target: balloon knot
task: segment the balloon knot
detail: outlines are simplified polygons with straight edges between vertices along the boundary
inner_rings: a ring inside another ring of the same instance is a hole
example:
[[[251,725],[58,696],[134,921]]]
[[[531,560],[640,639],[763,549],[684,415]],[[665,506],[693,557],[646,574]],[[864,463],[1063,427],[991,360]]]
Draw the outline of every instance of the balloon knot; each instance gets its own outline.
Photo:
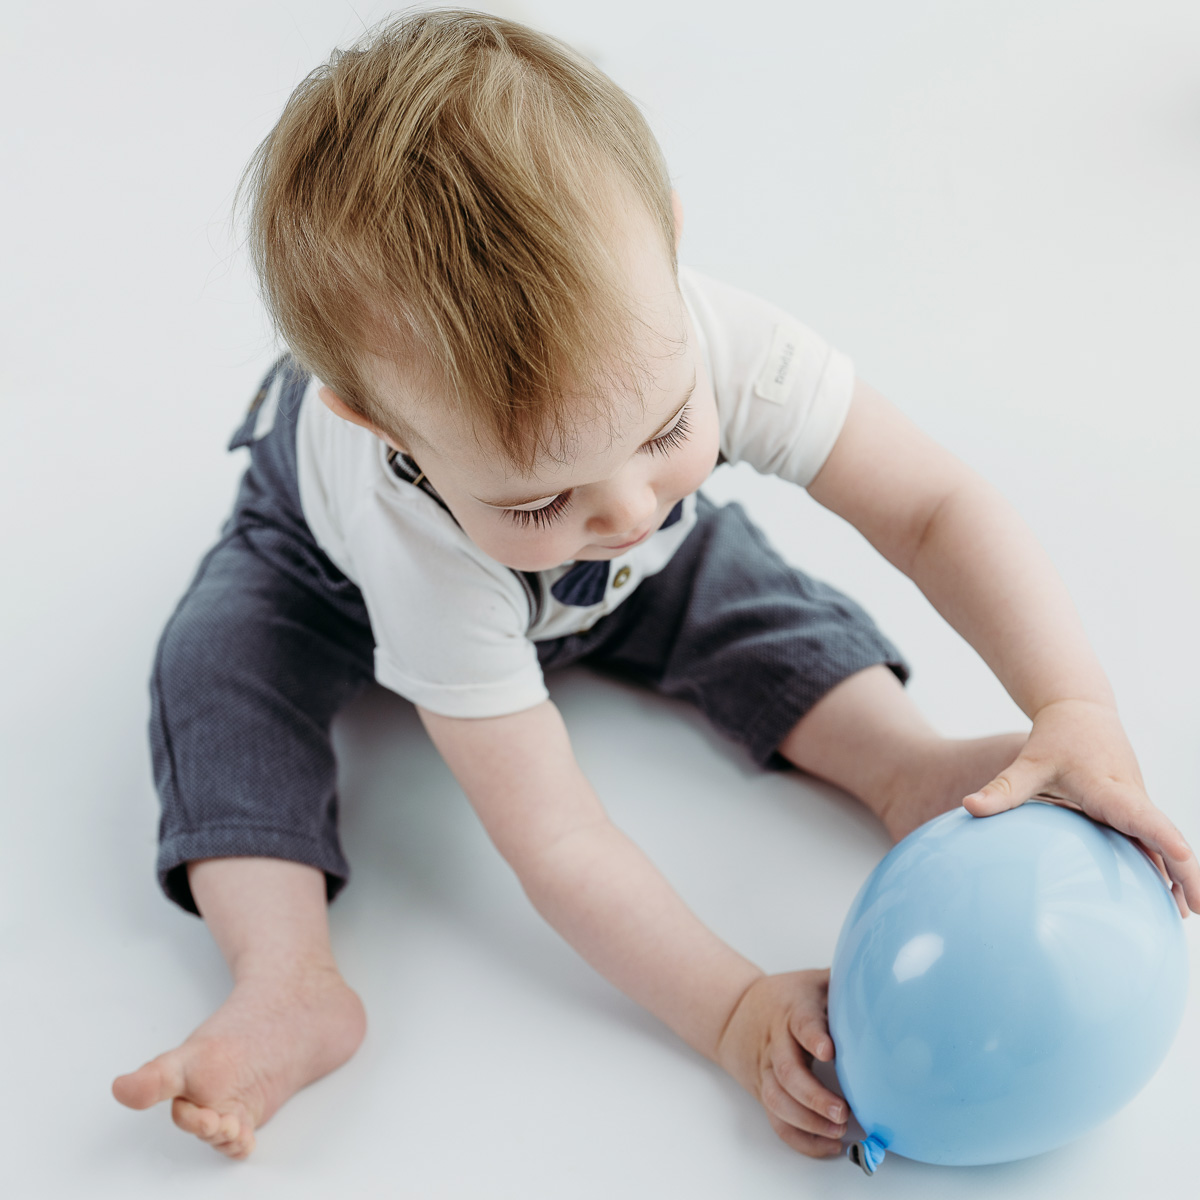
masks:
[[[848,1157],[868,1175],[873,1175],[885,1157],[886,1147],[876,1136],[870,1135],[865,1140],[852,1144],[847,1151]]]

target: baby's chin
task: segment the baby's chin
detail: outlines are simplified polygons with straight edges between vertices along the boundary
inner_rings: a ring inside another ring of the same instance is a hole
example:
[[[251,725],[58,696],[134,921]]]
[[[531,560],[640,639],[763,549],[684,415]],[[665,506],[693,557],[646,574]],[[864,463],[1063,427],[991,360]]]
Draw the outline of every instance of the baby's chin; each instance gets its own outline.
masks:
[[[587,561],[613,559],[627,552],[628,548],[613,548],[598,546],[586,546],[575,555],[575,561]]]

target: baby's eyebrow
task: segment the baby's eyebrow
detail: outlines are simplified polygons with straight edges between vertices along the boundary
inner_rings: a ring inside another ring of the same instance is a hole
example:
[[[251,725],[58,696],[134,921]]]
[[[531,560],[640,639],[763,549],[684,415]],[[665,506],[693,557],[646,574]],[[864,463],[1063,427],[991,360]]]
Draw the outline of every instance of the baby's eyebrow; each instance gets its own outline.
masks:
[[[694,371],[692,381],[686,392],[680,405],[647,440],[643,446],[659,437],[678,417],[691,398],[697,385],[698,374]],[[532,503],[539,500],[551,499],[560,492],[517,499],[513,499],[498,501],[485,501],[478,497],[473,497],[489,507],[503,508],[511,508]]]

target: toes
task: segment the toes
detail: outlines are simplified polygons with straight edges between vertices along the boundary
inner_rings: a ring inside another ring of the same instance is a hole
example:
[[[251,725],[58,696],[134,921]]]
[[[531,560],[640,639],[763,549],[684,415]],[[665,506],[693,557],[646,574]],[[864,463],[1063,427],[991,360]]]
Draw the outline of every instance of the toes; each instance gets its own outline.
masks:
[[[204,1139],[215,1145],[226,1145],[237,1139],[241,1132],[241,1122],[239,1118],[231,1114],[220,1115],[213,1133]]]
[[[172,1117],[179,1128],[194,1135],[231,1157],[242,1158],[249,1154],[255,1144],[253,1130],[244,1117],[236,1113],[219,1113],[213,1109],[197,1105],[181,1097],[177,1097],[172,1107]]]
[[[237,1136],[241,1127],[240,1119],[232,1114],[222,1114],[210,1108],[197,1105],[182,1097],[176,1097],[172,1110],[173,1119],[179,1128],[208,1142],[228,1141]]]
[[[118,1077],[112,1084],[112,1093],[119,1102],[134,1109],[145,1109],[179,1094],[184,1088],[184,1074],[181,1059],[172,1051],[145,1064],[135,1072]]]
[[[214,1135],[206,1140],[215,1148],[231,1158],[241,1159],[247,1157],[254,1148],[255,1139],[252,1127],[240,1118],[232,1114],[226,1114],[221,1120]]]
[[[215,1130],[215,1124],[219,1117],[213,1110],[201,1107],[181,1097],[176,1097],[172,1106],[172,1119],[182,1131],[204,1138],[210,1131]]]
[[[248,1129],[230,1143],[216,1147],[228,1156],[235,1159],[244,1159],[255,1149],[256,1140],[252,1130]]]
[[[190,1086],[184,1069],[183,1056],[177,1051],[171,1051],[145,1064],[136,1071],[113,1080],[112,1093],[118,1101],[134,1109],[144,1109],[171,1098],[172,1119],[180,1129],[201,1139],[232,1158],[244,1158],[255,1148],[254,1123],[244,1105],[236,1100],[221,1105],[232,1110],[224,1113],[186,1098],[185,1090],[195,1095],[196,1080],[192,1077]],[[208,1090],[201,1078],[201,1096]]]

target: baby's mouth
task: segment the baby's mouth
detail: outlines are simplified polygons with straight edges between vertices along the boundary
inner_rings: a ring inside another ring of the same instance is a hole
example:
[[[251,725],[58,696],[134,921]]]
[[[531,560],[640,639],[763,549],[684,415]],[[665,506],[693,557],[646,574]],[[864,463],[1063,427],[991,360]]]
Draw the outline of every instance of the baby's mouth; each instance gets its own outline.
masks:
[[[629,541],[615,545],[602,545],[602,548],[612,550],[629,548],[639,543],[649,536],[654,531],[653,527],[637,537]]]

